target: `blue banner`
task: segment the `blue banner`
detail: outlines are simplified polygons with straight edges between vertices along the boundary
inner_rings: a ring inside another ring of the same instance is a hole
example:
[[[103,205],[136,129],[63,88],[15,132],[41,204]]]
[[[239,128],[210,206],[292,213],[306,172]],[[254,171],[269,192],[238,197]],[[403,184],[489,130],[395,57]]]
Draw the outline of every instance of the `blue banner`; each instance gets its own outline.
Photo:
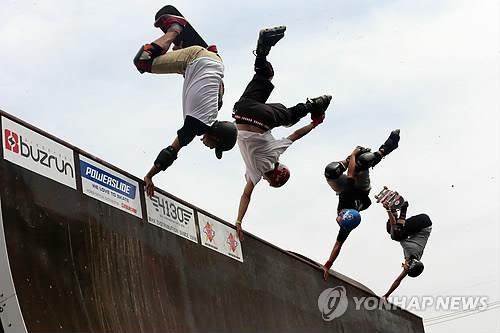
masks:
[[[123,195],[131,199],[135,199],[136,195],[136,187],[128,182],[101,169],[95,166],[84,161],[80,161],[80,168],[81,176],[105,187],[113,191]]]

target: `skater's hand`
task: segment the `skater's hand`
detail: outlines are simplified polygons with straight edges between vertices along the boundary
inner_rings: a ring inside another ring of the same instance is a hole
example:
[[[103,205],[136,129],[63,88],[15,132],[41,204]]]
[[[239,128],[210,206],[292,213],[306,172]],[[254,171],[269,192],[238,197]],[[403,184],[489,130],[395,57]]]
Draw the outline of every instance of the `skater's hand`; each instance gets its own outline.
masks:
[[[311,123],[314,129],[315,128],[320,124],[323,123],[323,122],[325,118],[325,114],[322,114],[318,117],[313,119],[313,121]]]
[[[154,192],[154,184],[151,177],[147,176],[144,177],[145,185],[145,191],[147,196],[151,198],[153,196]]]
[[[390,208],[389,203],[390,202],[386,201],[383,203],[383,207],[387,210],[391,209]]]
[[[324,281],[327,281],[329,274],[329,269],[327,267],[323,266],[322,265],[323,271],[323,275]]]
[[[355,156],[359,153],[362,151],[360,150],[364,148],[361,146],[357,146],[353,151],[351,154],[351,156]]]
[[[236,228],[238,236],[241,242],[244,238],[244,235],[241,223],[242,222],[238,221],[236,223]]]

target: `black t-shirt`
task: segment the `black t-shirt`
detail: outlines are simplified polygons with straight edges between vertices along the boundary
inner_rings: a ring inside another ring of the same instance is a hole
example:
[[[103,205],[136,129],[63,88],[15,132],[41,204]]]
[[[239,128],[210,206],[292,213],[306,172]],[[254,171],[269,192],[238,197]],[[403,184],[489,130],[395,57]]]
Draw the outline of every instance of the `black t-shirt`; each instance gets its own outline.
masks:
[[[198,135],[203,135],[209,131],[210,127],[199,120],[189,115],[185,118],[183,127],[177,131],[178,139],[181,147],[187,145]]]
[[[419,214],[406,219],[405,224],[402,228],[402,234],[405,238],[418,232],[423,229],[428,227],[432,225],[432,222],[428,215],[424,214]],[[387,232],[390,233],[391,231],[391,226],[389,220],[387,223]]]
[[[371,201],[368,195],[368,192],[355,188],[355,179],[350,177],[347,180],[347,184],[344,190],[339,195],[339,201],[337,211],[339,212],[343,209],[354,209],[360,211],[367,209],[371,205]]]

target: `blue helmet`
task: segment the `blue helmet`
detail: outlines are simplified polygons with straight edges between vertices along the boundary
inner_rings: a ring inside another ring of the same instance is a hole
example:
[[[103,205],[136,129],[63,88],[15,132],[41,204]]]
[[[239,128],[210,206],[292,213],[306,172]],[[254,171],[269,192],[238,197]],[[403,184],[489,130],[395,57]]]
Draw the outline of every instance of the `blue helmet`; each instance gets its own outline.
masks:
[[[339,214],[340,219],[341,217],[341,221],[339,222],[340,226],[349,231],[353,230],[354,229],[359,225],[361,221],[361,217],[360,213],[356,210],[352,209],[344,209],[346,210],[342,210]]]

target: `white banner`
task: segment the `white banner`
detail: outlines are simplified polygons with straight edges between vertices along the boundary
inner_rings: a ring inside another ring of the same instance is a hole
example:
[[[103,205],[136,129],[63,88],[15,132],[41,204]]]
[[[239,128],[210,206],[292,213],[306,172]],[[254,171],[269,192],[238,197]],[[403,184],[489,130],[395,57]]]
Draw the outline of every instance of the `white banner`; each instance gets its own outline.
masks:
[[[135,181],[84,156],[80,155],[80,167],[82,182],[82,189],[85,194],[91,197],[117,208],[136,216],[142,219],[142,213],[139,189],[139,184]]]
[[[73,151],[70,149],[52,140],[6,118],[2,116],[3,153],[4,159],[38,174],[58,182],[76,190],[76,181]]]
[[[243,257],[242,248],[235,229],[229,227],[201,213],[197,212],[202,243],[204,246],[237,260],[243,263]]]
[[[187,239],[198,244],[198,238],[196,230],[196,226],[194,216],[194,210],[162,194],[155,191],[153,196],[150,198],[146,196],[146,205],[148,218],[148,222],[168,231]]]

